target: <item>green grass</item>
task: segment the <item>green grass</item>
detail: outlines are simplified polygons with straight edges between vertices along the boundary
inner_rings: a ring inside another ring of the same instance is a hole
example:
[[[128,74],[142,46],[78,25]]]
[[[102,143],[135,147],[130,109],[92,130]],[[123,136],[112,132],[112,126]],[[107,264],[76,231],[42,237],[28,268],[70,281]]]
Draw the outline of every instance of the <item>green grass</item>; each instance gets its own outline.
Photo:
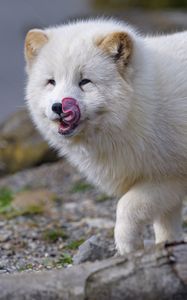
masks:
[[[44,206],[42,204],[30,205],[28,207],[21,209],[16,209],[12,207],[12,202],[14,198],[13,192],[8,188],[6,187],[2,187],[4,188],[0,188],[0,214],[3,214],[4,217],[8,219],[17,218],[15,217],[24,216],[29,216],[43,214],[44,210]]]
[[[72,187],[71,192],[76,193],[80,192],[84,192],[93,188],[94,187],[90,184],[82,180],[78,180],[80,181],[75,182],[73,186]]]
[[[84,242],[84,239],[79,239],[81,240],[75,240],[71,242],[66,246],[63,248],[70,250],[74,250],[78,249],[80,245]]]
[[[70,264],[74,263],[73,262],[72,256],[67,253],[63,253],[60,258],[56,261],[56,265],[59,266],[59,265],[64,266]]]
[[[67,253],[63,253],[61,256],[56,259],[53,259],[49,257],[48,258],[44,258],[41,262],[40,265],[44,267],[45,268],[49,269],[56,268],[60,268],[68,265],[73,263],[73,260],[71,255]],[[28,270],[30,270],[37,269],[38,267],[35,263],[35,265],[31,263],[26,263],[18,268],[18,271],[21,272]]]
[[[7,219],[11,219],[22,216],[27,216],[29,217],[35,215],[39,215],[43,214],[44,210],[44,209],[43,205],[31,205],[23,209],[19,209],[11,208],[10,206],[9,210],[5,211],[4,215]]]
[[[55,261],[53,260],[49,257],[45,258],[42,260],[42,265],[47,268],[51,268],[55,267]]]
[[[111,197],[103,193],[104,194],[101,194],[96,197],[96,201],[99,202],[103,202],[109,200],[111,200]]]
[[[66,233],[61,229],[59,228],[55,228],[57,229],[48,229],[43,232],[43,239],[48,242],[53,243],[57,242],[60,238],[63,239],[67,239],[68,237]]]
[[[29,215],[34,215],[43,214],[44,210],[44,209],[43,205],[31,205],[26,208],[22,210],[20,210],[20,215],[31,216]]]
[[[28,263],[22,266],[18,269],[18,272],[22,272],[28,270],[32,270],[33,269],[33,265],[30,263]]]
[[[0,189],[0,213],[4,213],[6,212],[8,208],[10,208],[13,198],[13,194],[11,190],[9,188],[5,187],[1,188]]]

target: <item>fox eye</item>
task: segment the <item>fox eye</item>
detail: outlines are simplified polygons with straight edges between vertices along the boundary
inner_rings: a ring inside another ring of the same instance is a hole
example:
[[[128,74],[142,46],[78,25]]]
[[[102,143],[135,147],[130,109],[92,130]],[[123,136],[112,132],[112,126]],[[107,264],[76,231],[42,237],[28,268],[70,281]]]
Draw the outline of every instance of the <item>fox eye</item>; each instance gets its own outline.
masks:
[[[80,88],[81,87],[91,82],[91,80],[87,79],[82,79],[79,83]]]
[[[51,79],[47,80],[47,86],[49,84],[55,86],[56,85],[56,81],[54,79]]]

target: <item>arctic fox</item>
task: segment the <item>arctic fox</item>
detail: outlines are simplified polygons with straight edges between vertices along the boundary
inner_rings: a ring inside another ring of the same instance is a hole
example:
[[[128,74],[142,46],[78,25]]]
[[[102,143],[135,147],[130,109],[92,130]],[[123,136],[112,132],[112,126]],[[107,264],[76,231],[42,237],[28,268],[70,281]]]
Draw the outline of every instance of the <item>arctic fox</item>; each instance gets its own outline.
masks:
[[[93,182],[107,193],[116,195],[120,198],[117,208],[115,235],[116,248],[121,255],[143,247],[142,231],[145,224],[153,224],[156,243],[178,240],[182,239],[181,213],[182,201],[187,192],[187,31],[173,34],[151,37],[139,35],[136,30],[124,23],[113,20],[96,19],[76,22],[43,30],[35,29],[28,31],[25,42],[25,55],[27,66],[28,80],[26,98],[32,118],[46,140],[82,172],[87,176],[88,180]]]

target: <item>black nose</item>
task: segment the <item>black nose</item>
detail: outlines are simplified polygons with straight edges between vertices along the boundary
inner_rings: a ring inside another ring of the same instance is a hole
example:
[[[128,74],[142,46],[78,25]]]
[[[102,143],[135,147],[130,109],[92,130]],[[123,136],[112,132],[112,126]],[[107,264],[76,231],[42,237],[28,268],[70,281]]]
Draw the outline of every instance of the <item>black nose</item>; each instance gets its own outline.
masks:
[[[54,103],[52,106],[52,111],[59,115],[61,115],[62,111],[62,104],[60,103]]]

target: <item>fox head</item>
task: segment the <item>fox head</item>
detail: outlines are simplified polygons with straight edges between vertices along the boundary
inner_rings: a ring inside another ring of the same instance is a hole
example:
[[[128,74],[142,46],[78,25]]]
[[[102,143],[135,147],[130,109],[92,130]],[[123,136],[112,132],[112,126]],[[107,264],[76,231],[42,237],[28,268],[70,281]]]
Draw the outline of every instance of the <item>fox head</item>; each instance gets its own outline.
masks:
[[[44,30],[36,29],[30,30],[27,35],[25,41],[25,51],[26,67],[28,78],[26,97],[31,114],[37,126],[47,140],[54,144],[61,144],[65,141],[78,139],[82,140],[97,135],[111,136],[111,134],[120,134],[120,131],[128,121],[128,115],[132,105],[131,96],[132,93],[131,82],[133,75],[133,67],[132,60],[134,49],[134,32],[130,27],[113,21],[101,20],[90,21],[82,21],[54,28],[49,28]]]

